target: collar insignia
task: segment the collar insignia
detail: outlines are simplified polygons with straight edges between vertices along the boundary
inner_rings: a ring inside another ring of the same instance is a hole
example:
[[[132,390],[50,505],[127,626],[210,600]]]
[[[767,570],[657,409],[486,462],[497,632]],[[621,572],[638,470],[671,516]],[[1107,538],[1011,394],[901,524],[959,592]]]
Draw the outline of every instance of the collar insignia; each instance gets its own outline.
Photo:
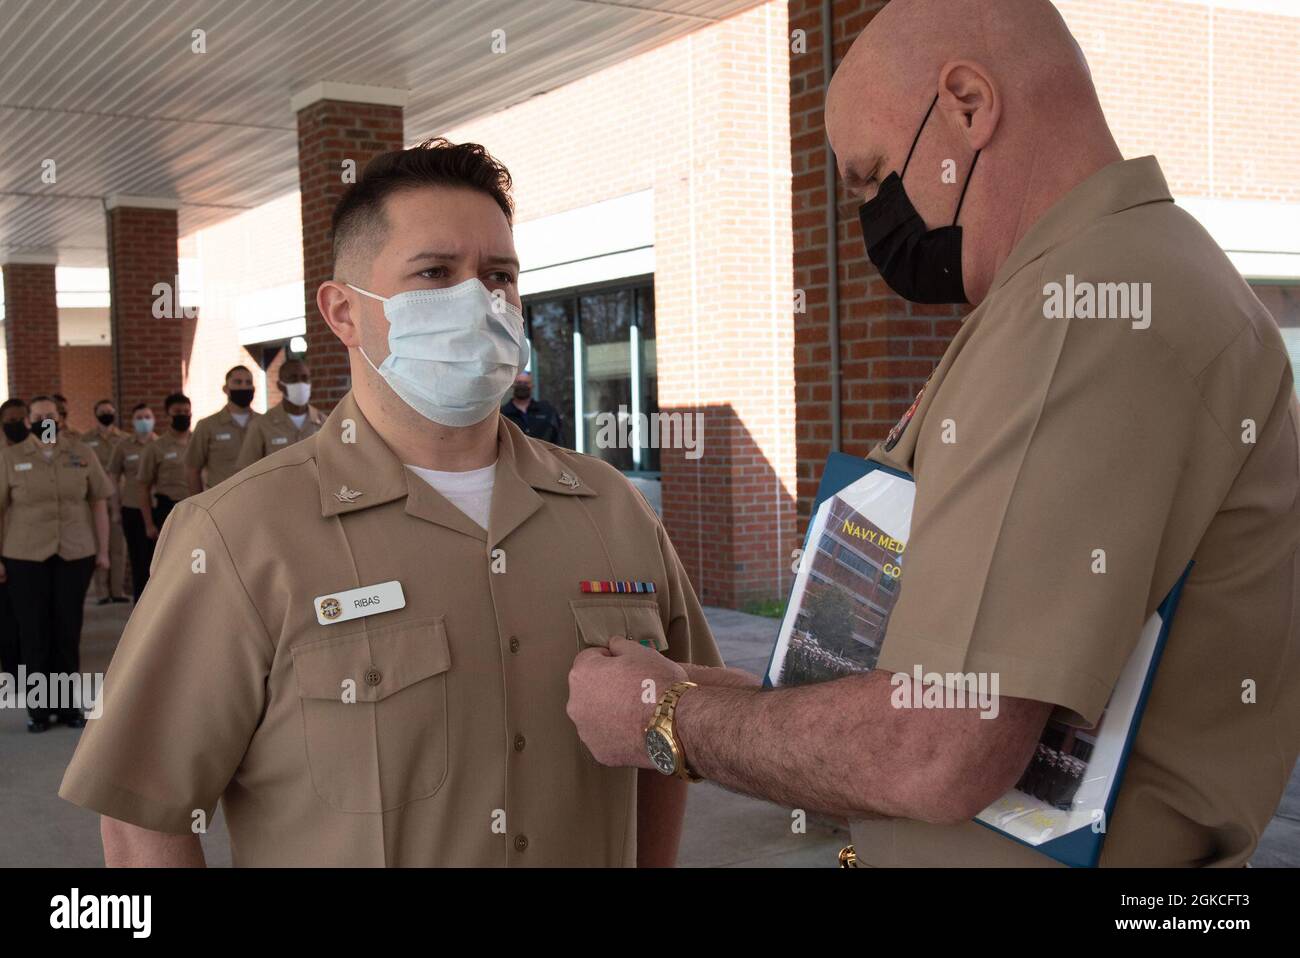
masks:
[[[344,503],[351,503],[356,501],[363,493],[359,491],[349,489],[345,483],[334,495],[338,501]]]
[[[559,477],[558,482],[572,489],[576,490],[581,483],[579,479],[567,471],[563,471]]]

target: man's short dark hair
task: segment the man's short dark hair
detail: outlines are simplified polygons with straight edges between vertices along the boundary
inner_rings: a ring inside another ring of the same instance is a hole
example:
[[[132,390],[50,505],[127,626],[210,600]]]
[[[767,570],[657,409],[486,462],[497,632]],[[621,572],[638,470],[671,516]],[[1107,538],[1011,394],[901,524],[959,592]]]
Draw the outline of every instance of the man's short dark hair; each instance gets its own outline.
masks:
[[[347,189],[336,206],[332,217],[333,259],[336,275],[340,260],[345,257],[369,259],[384,241],[387,225],[384,215],[384,202],[388,196],[401,191],[433,186],[461,187],[478,191],[492,198],[506,216],[508,222],[513,222],[512,181],[507,169],[477,143],[454,144],[442,137],[425,140],[412,148],[380,154],[368,163],[358,181]]]
[[[152,414],[152,410],[149,404],[145,402],[139,402],[132,408],[131,413],[134,418],[134,414],[142,409],[149,410]]]
[[[190,404],[190,399],[184,394],[180,392],[175,392],[167,396],[164,400],[164,410],[169,409],[173,404],[181,403]]]
[[[92,412],[97,412],[100,407],[107,404],[116,407],[116,405],[112,399],[105,398],[95,402],[92,408]]]
[[[0,415],[9,409],[14,408],[21,408],[27,411],[28,407],[26,402],[20,398],[15,397],[6,400],[0,404]]]
[[[227,371],[224,378],[224,382],[228,383],[231,377],[238,372],[242,372],[251,376],[251,372],[247,366],[241,364],[232,367]]]

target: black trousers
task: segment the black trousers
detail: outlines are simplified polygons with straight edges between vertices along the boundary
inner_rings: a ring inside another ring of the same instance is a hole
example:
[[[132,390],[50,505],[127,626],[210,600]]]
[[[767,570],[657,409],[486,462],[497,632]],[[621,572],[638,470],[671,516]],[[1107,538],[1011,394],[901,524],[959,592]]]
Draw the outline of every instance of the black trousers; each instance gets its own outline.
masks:
[[[17,624],[9,599],[9,588],[7,583],[0,583],[0,671],[16,676],[19,659],[18,654],[19,650]]]
[[[10,600],[18,627],[20,659],[29,674],[70,674],[79,672],[79,649],[85,597],[94,571],[94,556],[68,561],[56,555],[42,561],[21,560],[7,557],[3,559],[7,574]],[[28,716],[39,719],[54,711],[70,712],[74,710],[35,709],[29,705]]]
[[[170,513],[174,508],[179,500],[175,500],[160,494],[155,494],[156,505],[152,508],[152,517],[156,528],[161,531],[162,527]]]
[[[147,582],[155,545],[155,541],[146,535],[143,513],[140,509],[124,506],[121,510],[123,532],[126,542],[132,580],[134,600],[138,602]]]

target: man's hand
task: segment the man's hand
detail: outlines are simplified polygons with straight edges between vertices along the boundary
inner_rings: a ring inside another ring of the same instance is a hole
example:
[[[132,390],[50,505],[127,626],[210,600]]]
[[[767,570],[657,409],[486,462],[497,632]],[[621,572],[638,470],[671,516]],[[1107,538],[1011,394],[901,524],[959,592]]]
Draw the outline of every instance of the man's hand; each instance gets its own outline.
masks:
[[[145,530],[147,538],[156,540],[158,537],[159,531],[152,521],[145,521]]]
[[[597,761],[606,766],[651,768],[652,764],[646,751],[644,732],[652,717],[658,701],[673,683],[687,679],[687,673],[681,666],[650,649],[622,637],[612,637],[608,648],[594,647],[578,653],[569,675],[570,694],[566,710],[584,743]]]
[[[109,570],[111,566],[110,557],[108,551],[100,551],[96,553],[95,562],[95,568],[103,570]]]

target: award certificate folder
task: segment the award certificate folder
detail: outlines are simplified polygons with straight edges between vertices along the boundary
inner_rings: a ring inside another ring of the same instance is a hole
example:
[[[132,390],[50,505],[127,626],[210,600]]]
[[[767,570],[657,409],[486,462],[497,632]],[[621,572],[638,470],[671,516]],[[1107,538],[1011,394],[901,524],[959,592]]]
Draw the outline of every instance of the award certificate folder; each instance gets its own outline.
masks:
[[[889,617],[900,593],[916,487],[909,475],[878,463],[837,453],[826,464],[791,595],[764,680],[765,686],[794,685],[825,681],[873,669],[885,639]],[[977,815],[976,822],[1070,866],[1096,866],[1125,766],[1185,577],[1186,571],[1142,629],[1137,645],[1119,676],[1102,717],[1093,729],[1080,729],[1049,719],[1032,759],[1016,786]],[[947,686],[966,684],[965,707],[977,707],[976,676],[947,677]]]

